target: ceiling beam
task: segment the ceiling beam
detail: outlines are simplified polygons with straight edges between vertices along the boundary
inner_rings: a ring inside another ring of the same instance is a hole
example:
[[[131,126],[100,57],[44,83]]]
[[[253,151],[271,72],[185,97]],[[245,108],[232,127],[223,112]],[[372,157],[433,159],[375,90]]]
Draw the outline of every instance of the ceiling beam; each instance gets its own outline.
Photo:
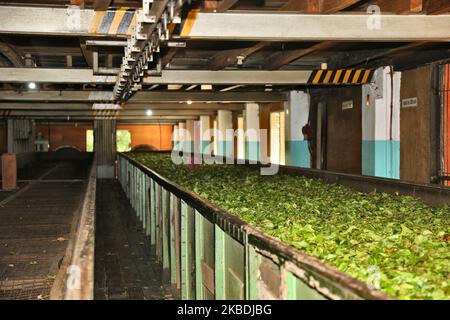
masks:
[[[219,110],[224,110],[239,111],[243,110],[245,103],[194,103],[190,104],[186,103],[133,103],[127,102],[121,111],[145,111],[149,109],[164,112],[170,112],[168,111],[195,113],[205,112],[211,112]],[[70,102],[59,102],[55,103],[41,102],[0,102],[0,110],[42,110],[73,111],[93,111],[93,103],[83,102],[78,103]]]
[[[172,84],[187,85],[196,84],[229,85],[239,84],[246,85],[263,85],[267,84],[280,85],[296,85],[307,84],[312,71],[303,70],[289,71],[264,71],[242,70],[219,71],[199,70],[163,70],[161,76],[146,76],[143,80],[143,85],[152,85],[156,84],[167,85]],[[94,76],[92,69],[76,69],[72,68],[62,69],[26,68],[0,68],[0,82],[7,83],[23,83],[32,81],[38,83],[62,83],[67,84],[71,83],[88,84],[115,84],[117,76]]]
[[[287,98],[285,93],[277,92],[196,92],[139,91],[130,99],[127,105],[134,104],[142,104],[166,102],[192,101],[194,104],[204,102],[231,102],[235,103],[258,102],[270,102],[285,101]],[[51,103],[58,102],[99,102],[112,101],[113,97],[112,92],[106,91],[40,91],[34,90],[19,92],[10,90],[0,91],[0,101],[7,102],[47,102]],[[178,107],[183,105],[176,104]],[[208,103],[209,106],[214,104]]]
[[[172,60],[177,53],[179,49],[180,48],[169,48],[167,52],[163,55],[161,62],[163,68],[165,68]]]
[[[22,67],[24,66],[24,62],[21,55],[18,53],[14,47],[4,42],[0,42],[0,54],[1,54],[7,58],[14,67]]]
[[[145,118],[147,117],[147,109],[130,110],[126,109],[120,110],[90,110],[86,109],[84,110],[64,109],[64,105],[61,105],[61,108],[57,110],[39,109],[37,107],[25,109],[11,109],[0,104],[0,114],[8,112],[10,116],[31,116],[35,115],[62,116],[82,116],[114,114],[119,114],[125,116],[131,116]],[[152,111],[152,116],[188,116],[211,115],[215,114],[216,110],[210,110],[202,109],[198,110],[172,109],[165,110],[160,108],[156,110],[149,107]]]
[[[192,24],[186,22],[181,32],[181,38],[201,40],[221,40],[248,41],[252,40],[267,41],[361,41],[437,41],[446,42],[450,41],[450,34],[447,29],[450,24],[450,15],[429,16],[425,15],[382,15],[383,28],[371,30],[367,28],[368,14],[336,14],[322,15],[285,13],[287,14],[267,13],[241,12],[215,13],[199,12],[194,19],[190,17]]]
[[[320,0],[319,3],[319,13],[328,14],[335,13],[348,8],[368,1],[369,0]]]
[[[144,79],[143,84],[175,84],[186,85],[197,84],[226,85],[242,84],[243,85],[263,85],[268,84],[279,85],[296,84],[298,85],[307,83],[313,71],[300,70],[298,71],[265,71],[243,70],[210,71],[208,70],[164,70],[160,76],[148,76]]]
[[[237,63],[238,57],[242,57],[242,61],[246,59],[251,55],[259,51],[268,46],[271,42],[260,42],[252,46],[247,48],[241,49],[235,49],[222,51],[217,54],[213,56],[208,67],[212,70],[221,70],[230,65]]]
[[[31,68],[0,68],[0,82],[13,83],[23,83],[27,82],[46,83],[87,84],[114,84],[116,80],[116,76],[94,76],[92,69],[77,69],[73,68],[61,69]]]
[[[335,58],[335,62],[333,64],[333,68],[343,68],[358,67],[362,65],[366,66],[373,65],[373,62],[380,59],[403,53],[407,51],[412,51],[426,47],[432,44],[428,42],[421,42],[417,43],[412,43],[400,46],[392,49],[386,50],[382,50],[381,52],[373,53],[365,53],[361,55],[355,54],[349,55],[346,59],[339,61],[339,58]]]
[[[91,9],[83,9],[44,7],[6,6],[2,6],[0,12],[0,33],[12,35],[22,34],[52,36],[96,37],[123,38],[127,36],[132,20],[128,15],[134,15],[134,13],[128,13],[122,17],[124,24],[120,29],[114,28],[110,16],[114,16],[118,13],[111,11],[110,15],[107,15],[102,12],[97,12]],[[128,28],[124,27],[128,25]]]
[[[327,41],[325,42],[321,42],[311,46],[305,49],[301,49],[285,51],[276,53],[268,58],[265,65],[268,70],[275,70],[280,68],[300,58],[321,50],[325,50],[330,48],[336,45],[336,42]]]

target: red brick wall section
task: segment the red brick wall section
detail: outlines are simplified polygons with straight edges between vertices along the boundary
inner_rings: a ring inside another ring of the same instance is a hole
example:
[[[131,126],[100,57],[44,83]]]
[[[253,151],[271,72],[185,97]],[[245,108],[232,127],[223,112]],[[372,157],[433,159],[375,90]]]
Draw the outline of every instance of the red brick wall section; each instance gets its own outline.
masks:
[[[130,125],[120,124],[117,126],[117,130],[131,130],[132,149],[133,148],[139,145],[148,145],[158,150],[169,151],[172,149],[172,135],[173,125]]]
[[[75,146],[84,152],[86,149],[86,131],[94,129],[92,125],[77,125],[73,124],[67,125],[50,125],[40,124],[36,126],[36,134],[41,132],[44,138],[49,140],[50,146],[50,151],[53,151],[64,145]],[[118,130],[131,130],[132,148],[139,145],[148,145],[159,150],[171,151],[172,147],[172,140],[171,142],[173,126],[171,125],[131,125],[119,124],[117,127]]]
[[[86,151],[86,131],[94,129],[92,125],[79,125],[72,124],[64,125],[50,125],[40,124],[36,126],[36,134],[41,133],[44,139],[49,140],[50,147],[50,151],[54,151],[60,147],[66,145],[74,146],[82,151]]]

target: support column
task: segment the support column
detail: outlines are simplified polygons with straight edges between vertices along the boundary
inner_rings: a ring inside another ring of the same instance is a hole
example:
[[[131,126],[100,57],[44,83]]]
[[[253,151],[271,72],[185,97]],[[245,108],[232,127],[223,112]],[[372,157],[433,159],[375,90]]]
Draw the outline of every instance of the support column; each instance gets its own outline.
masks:
[[[178,125],[174,125],[173,130],[172,138],[173,144],[172,149],[175,151],[179,150],[179,132]]]
[[[184,141],[185,148],[184,150],[188,153],[194,153],[195,141],[195,121],[193,120],[187,120],[186,123],[186,132],[187,136]]]
[[[17,168],[21,168],[34,160],[35,142],[35,123],[33,120],[21,119],[7,119],[7,152],[16,154],[17,164]]]
[[[95,138],[94,146],[96,154],[97,164],[97,177],[100,179],[109,179],[114,178],[115,174],[116,146],[116,120],[94,120],[94,140]]]
[[[211,145],[210,147],[211,141],[211,136],[210,132],[211,122],[211,117],[209,116],[200,116],[200,137],[201,141],[200,143],[201,153],[204,154],[211,154]]]
[[[291,91],[288,96],[288,100],[285,104],[285,134],[286,138],[285,147],[285,153],[286,165],[299,167],[310,168],[311,166],[311,157],[308,145],[308,141],[306,140],[302,130],[308,123],[310,104],[310,99],[309,94],[301,91]]]
[[[180,151],[184,151],[185,149],[185,137],[186,123],[184,122],[179,122],[178,127],[178,150]]]
[[[392,78],[392,71],[390,67],[385,67],[376,70],[372,83],[368,85],[364,85],[362,91],[362,140],[362,171],[363,175],[382,177],[396,179],[400,179],[400,96],[401,72],[394,72]]]
[[[218,138],[218,151],[216,155],[226,157],[232,157],[234,151],[233,148],[233,140],[234,136],[232,135],[226,134],[229,129],[233,130],[233,122],[232,111],[226,110],[219,110],[217,119],[218,126],[218,130],[220,134]]]
[[[245,107],[244,121],[245,141],[245,159],[252,161],[260,161],[260,134],[259,105],[255,103],[247,103]]]

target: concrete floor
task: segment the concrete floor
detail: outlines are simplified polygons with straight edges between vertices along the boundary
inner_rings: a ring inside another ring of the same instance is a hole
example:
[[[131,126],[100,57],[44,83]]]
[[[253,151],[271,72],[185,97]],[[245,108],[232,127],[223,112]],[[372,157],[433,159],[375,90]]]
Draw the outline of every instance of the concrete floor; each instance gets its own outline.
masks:
[[[168,289],[162,285],[160,267],[150,254],[150,247],[149,240],[144,234],[128,201],[117,180],[98,180],[97,187],[96,230],[95,263],[95,299],[104,300],[124,299],[133,300],[166,300],[172,298]]]
[[[0,199],[0,299],[48,299],[56,276],[65,253],[74,219],[81,207],[85,189],[88,169],[88,164],[82,161],[60,161],[58,162],[42,162],[32,165],[26,170],[19,171],[20,188],[14,192],[2,192]]]

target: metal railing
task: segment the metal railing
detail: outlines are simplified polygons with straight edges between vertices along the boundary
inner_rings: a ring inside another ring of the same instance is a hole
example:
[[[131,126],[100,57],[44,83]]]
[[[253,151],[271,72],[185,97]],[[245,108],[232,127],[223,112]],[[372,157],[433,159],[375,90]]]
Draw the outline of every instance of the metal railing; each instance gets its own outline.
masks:
[[[118,178],[146,234],[150,239],[152,252],[163,266],[163,278],[171,287],[176,298],[195,300],[212,299],[223,300],[296,299],[390,299],[386,294],[370,288],[365,284],[306,254],[262,232],[233,215],[221,209],[190,191],[168,180],[153,170],[123,154],[118,154]]]

